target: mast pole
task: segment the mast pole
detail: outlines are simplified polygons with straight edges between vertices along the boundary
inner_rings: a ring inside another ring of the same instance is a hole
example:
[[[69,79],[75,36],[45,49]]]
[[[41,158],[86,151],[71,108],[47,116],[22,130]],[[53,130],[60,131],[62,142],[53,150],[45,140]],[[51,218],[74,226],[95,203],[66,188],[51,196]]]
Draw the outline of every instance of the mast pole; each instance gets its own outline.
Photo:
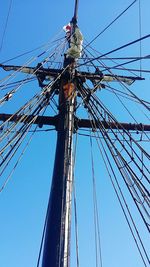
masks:
[[[57,141],[55,159],[52,181],[51,190],[48,206],[46,226],[43,255],[42,267],[69,267],[70,263],[70,225],[71,203],[72,179],[72,148],[73,142],[74,120],[74,98],[71,98],[69,101],[64,98],[63,85],[64,87],[64,80],[62,80],[62,84],[60,89],[59,114],[59,119],[57,131]]]
[[[77,23],[78,12],[78,8],[79,0],[75,0],[75,4],[74,13],[74,17],[73,17]]]
[[[76,80],[72,79],[75,73],[74,69],[75,63],[74,59],[70,64],[65,58],[64,62],[64,66],[66,69],[61,79],[61,83],[59,93],[59,110],[57,130],[57,141],[53,174],[51,187],[51,191],[48,206],[46,224],[43,253],[42,267],[70,267],[70,239],[71,217],[71,207],[72,185],[73,181],[72,160],[73,143],[74,121],[75,90],[76,88],[75,81]],[[75,1],[74,16],[71,22],[73,26],[73,34],[77,22],[78,0]],[[66,90],[68,91],[66,97]]]

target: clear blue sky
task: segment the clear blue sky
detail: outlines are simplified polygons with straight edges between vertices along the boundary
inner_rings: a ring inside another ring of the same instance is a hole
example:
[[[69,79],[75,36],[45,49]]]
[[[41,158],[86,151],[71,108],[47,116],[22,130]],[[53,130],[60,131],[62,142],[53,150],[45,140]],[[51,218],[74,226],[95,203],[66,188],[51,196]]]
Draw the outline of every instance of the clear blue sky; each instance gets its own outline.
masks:
[[[5,189],[0,195],[0,267],[32,267],[36,266],[47,204],[50,188],[51,177],[52,173],[55,149],[55,132],[43,132],[41,133],[36,133],[29,147],[10,181]],[[47,42],[59,32],[62,31],[63,26],[69,22],[73,15],[74,1],[70,0],[53,1],[47,0],[40,1],[32,0],[13,0],[2,48],[0,52],[0,63],[19,54],[33,49]],[[116,197],[109,180],[95,143],[94,144],[94,157],[101,230],[102,249],[103,267],[139,267],[143,266],[130,232],[124,218]],[[91,163],[89,138],[78,136],[78,143],[76,169],[75,173],[77,197],[80,266],[91,267],[95,267],[94,254],[94,239],[92,193],[92,186]],[[133,1],[125,0],[105,1],[95,0],[91,1],[79,0],[79,13],[78,24],[82,32],[85,39],[89,41],[93,38]],[[125,14],[99,38],[93,43],[93,47],[101,53],[104,53],[139,38],[139,1],[137,1],[129,11]],[[98,95],[106,105],[120,121],[130,121],[131,118],[118,102],[107,91],[102,91]],[[140,97],[150,102],[149,81],[150,81],[149,74],[144,74],[146,81],[137,83],[129,88]],[[150,0],[142,0],[141,5],[142,29],[142,36],[150,33],[150,18],[149,14],[150,8]],[[3,108],[1,112],[10,112],[16,110],[19,105],[27,99],[27,95],[40,90],[37,83],[29,85],[23,90],[24,98],[18,96],[16,103],[12,102],[7,110]],[[10,1],[8,0],[1,0],[0,17],[0,41],[3,33]],[[113,56],[140,56],[139,44],[115,53]],[[145,116],[129,102],[128,105],[138,122],[150,123]],[[150,54],[150,39],[142,42],[142,56]],[[75,267],[75,244],[72,240],[72,263],[71,267]],[[26,59],[22,58],[10,62],[10,64],[24,64]],[[126,189],[125,194],[129,201],[132,210],[134,213],[134,208]],[[150,69],[150,64],[149,61],[143,63],[143,69]],[[142,225],[136,212],[135,217],[142,232]],[[0,70],[0,79],[7,74]],[[139,68],[139,63],[134,63],[132,67]],[[147,237],[143,234],[145,243],[148,245]],[[74,229],[72,236],[74,240]]]

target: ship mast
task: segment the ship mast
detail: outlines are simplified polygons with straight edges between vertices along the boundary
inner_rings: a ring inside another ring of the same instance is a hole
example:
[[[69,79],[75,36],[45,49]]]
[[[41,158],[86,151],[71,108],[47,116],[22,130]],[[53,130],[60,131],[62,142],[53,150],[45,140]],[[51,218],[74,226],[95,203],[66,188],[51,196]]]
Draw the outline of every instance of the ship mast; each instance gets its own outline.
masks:
[[[55,89],[59,89],[59,94],[58,115],[53,117],[47,116],[30,115],[14,114],[0,114],[0,121],[7,122],[24,123],[25,125],[29,123],[36,124],[40,127],[44,125],[52,125],[56,127],[57,133],[57,140],[54,166],[49,199],[44,230],[44,238],[42,254],[42,267],[70,267],[71,211],[72,202],[73,172],[73,135],[77,128],[90,128],[94,132],[97,128],[101,133],[122,176],[123,178],[127,173],[123,170],[127,165],[120,151],[118,151],[105,129],[110,129],[116,138],[118,137],[113,130],[119,130],[126,134],[130,131],[150,131],[150,125],[139,124],[135,123],[134,124],[123,122],[119,122],[98,102],[93,93],[99,88],[101,89],[105,88],[105,82],[121,82],[130,85],[137,80],[143,80],[143,77],[121,76],[110,74],[103,74],[97,67],[94,72],[77,71],[76,60],[81,56],[72,57],[66,52],[64,56],[64,63],[62,69],[45,68],[41,65],[34,68],[33,67],[23,66],[0,65],[6,71],[17,71],[37,76],[39,84],[47,94],[46,104],[50,100],[51,93],[56,93]],[[75,116],[76,104],[76,98],[77,92],[82,99],[84,104],[90,115],[90,119],[80,119]],[[71,47],[71,37],[74,37],[77,28],[78,6],[79,0],[75,0],[74,13],[73,17],[70,23],[71,31],[71,35],[66,37],[70,49]],[[50,91],[48,86],[44,85],[40,79],[41,75],[45,78],[54,79],[54,83]],[[87,80],[93,83],[94,89],[84,89],[84,83]],[[119,147],[123,146],[121,151],[125,151],[130,159],[128,151],[124,145],[124,138],[122,144],[119,139]],[[134,176],[136,175],[129,166],[126,170],[131,177],[135,180]],[[145,192],[144,201],[146,201],[147,192],[142,184],[140,192]],[[129,163],[134,161],[139,173],[139,167],[132,155],[131,156]],[[3,101],[8,101],[11,96],[10,94],[6,94]],[[141,180],[139,178],[137,184],[137,189],[139,189]],[[132,138],[128,134],[130,144],[132,147]],[[135,200],[134,192],[129,188],[130,192]],[[135,154],[135,157],[139,159],[139,155]],[[141,168],[142,176],[145,174]],[[98,108],[102,109],[99,112]],[[139,210],[138,203],[136,204]],[[139,144],[137,147],[140,148]]]
[[[73,129],[73,125],[74,97],[70,101],[66,101],[61,95],[63,92],[63,85],[60,89],[59,118],[57,132],[57,142],[53,175],[50,195],[47,214],[47,218],[46,227],[44,248],[43,257],[43,262],[42,266],[45,267],[51,266],[58,267],[58,266],[65,267],[69,266],[70,242],[70,224],[71,202],[72,180],[72,147]]]
[[[59,97],[59,110],[57,130],[57,141],[55,159],[52,181],[47,213],[47,217],[46,226],[44,246],[43,254],[42,267],[70,267],[70,239],[71,217],[71,199],[73,178],[72,161],[73,140],[74,124],[75,91],[76,87],[75,83],[72,78],[71,84],[69,81],[74,75],[74,65],[75,63],[73,59],[72,63],[67,65],[66,58],[64,61],[65,70],[62,76],[60,84]],[[72,35],[74,30],[76,25],[77,19],[78,0],[76,0],[75,3],[74,16],[71,22],[72,24]],[[65,90],[67,86],[67,90],[71,91],[70,88],[73,88],[74,92],[72,91],[70,96],[65,94]]]

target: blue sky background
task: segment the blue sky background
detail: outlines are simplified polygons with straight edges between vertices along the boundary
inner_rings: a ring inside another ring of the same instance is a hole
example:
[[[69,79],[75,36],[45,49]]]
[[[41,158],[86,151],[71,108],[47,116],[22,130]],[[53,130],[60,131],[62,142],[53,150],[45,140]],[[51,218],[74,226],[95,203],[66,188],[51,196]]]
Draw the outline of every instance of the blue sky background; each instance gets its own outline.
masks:
[[[42,233],[49,192],[55,152],[55,141],[56,131],[46,132],[36,133],[29,147],[10,181],[5,189],[0,195],[0,267],[31,267],[36,266]],[[62,31],[63,26],[67,24],[72,17],[74,8],[74,0],[69,0],[57,1],[13,0],[10,14],[2,48],[0,52],[0,63],[19,54],[33,49],[47,42],[59,32]],[[140,257],[122,213],[116,197],[106,173],[104,165],[101,160],[96,144],[94,142],[94,157],[101,230],[102,249],[103,267],[139,267],[143,266]],[[92,192],[92,178],[91,169],[90,142],[89,138],[79,136],[78,141],[76,167],[75,175],[76,179],[79,243],[80,266],[92,267],[95,266],[93,215]],[[133,1],[129,0],[102,1],[96,0],[91,1],[79,0],[79,15],[78,24],[86,40],[90,41],[92,39]],[[139,38],[139,0],[137,3],[100,37],[93,43],[93,47],[102,53],[104,53]],[[98,95],[106,105],[120,121],[132,121],[130,117],[110,93],[106,91],[102,91]],[[2,112],[13,112],[27,99],[29,95],[41,91],[37,82],[24,88],[23,93],[17,96],[16,102],[12,101],[6,109],[2,108]],[[144,74],[146,80],[135,84],[129,88],[140,97],[150,102],[149,83],[149,74]],[[142,0],[141,4],[142,26],[142,36],[149,34],[150,17],[149,16],[150,4],[149,0]],[[3,32],[10,1],[6,0],[0,0],[0,41]],[[139,56],[139,44],[112,54],[112,56]],[[140,219],[134,208],[133,204],[128,193],[120,179],[126,196],[131,206],[132,211],[140,228],[143,233],[145,243],[148,245],[148,240],[143,229]],[[134,115],[139,122],[150,123],[136,106],[126,102]],[[150,54],[150,41],[149,39],[142,42],[142,56]],[[71,267],[75,267],[75,243],[73,239],[72,243],[72,258]],[[29,55],[24,58],[20,58],[9,63],[11,64],[24,64]],[[145,61],[142,65],[143,69],[150,69],[149,61]],[[0,69],[0,78],[4,77],[6,73]],[[139,68],[139,63],[134,63],[131,67]],[[71,236],[74,239],[74,229]]]

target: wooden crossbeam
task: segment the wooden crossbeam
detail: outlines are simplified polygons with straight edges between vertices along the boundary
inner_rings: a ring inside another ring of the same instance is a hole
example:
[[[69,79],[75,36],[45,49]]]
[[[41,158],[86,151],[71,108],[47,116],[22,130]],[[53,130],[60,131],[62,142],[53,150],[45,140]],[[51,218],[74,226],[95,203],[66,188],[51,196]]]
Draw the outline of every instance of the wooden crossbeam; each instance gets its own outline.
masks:
[[[137,124],[122,122],[113,122],[101,121],[102,125],[106,128],[104,129],[118,129],[130,131],[150,131],[150,125],[142,124],[143,123]],[[38,116],[33,123],[34,124],[38,124],[40,128],[41,127],[45,125],[50,126],[55,126],[57,130],[58,119],[58,115],[55,116]],[[100,127],[97,125],[99,125],[98,120],[96,123],[91,121],[92,120],[75,118],[75,128],[92,128],[92,124],[96,128]],[[0,114],[0,121],[6,121],[17,122],[21,120],[22,116],[23,115],[4,114]],[[24,116],[23,114],[24,118],[24,119],[22,123],[27,123],[35,117],[31,115],[29,115]]]
[[[118,75],[104,74],[104,76],[101,72],[97,73],[98,72],[93,73],[81,71],[76,71],[76,75],[75,73],[76,78],[87,79],[87,80],[103,82],[114,82],[112,81],[119,82],[123,82],[129,85],[138,80],[143,80],[145,79],[141,77],[131,76],[126,76]],[[50,79],[58,77],[64,70],[62,69],[45,68],[41,66],[42,67],[32,67],[20,66],[8,65],[4,65],[0,64],[0,67],[4,69],[6,71],[16,71],[28,74],[36,75],[44,75],[46,79]]]

